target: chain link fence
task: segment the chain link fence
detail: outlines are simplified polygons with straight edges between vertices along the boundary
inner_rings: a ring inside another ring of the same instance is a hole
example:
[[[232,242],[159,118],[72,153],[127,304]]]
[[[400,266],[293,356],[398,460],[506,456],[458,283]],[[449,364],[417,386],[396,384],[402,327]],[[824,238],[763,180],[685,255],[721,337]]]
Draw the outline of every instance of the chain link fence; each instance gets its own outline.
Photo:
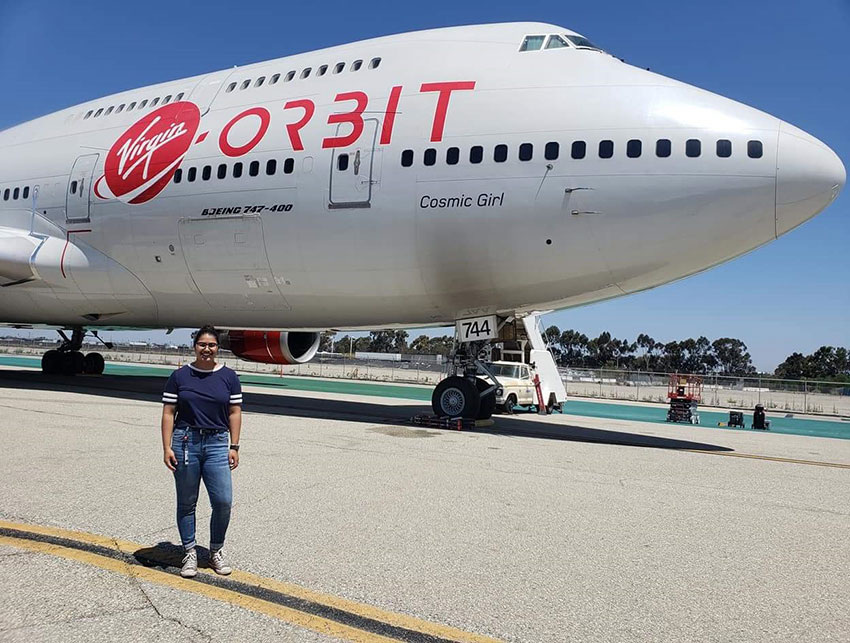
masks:
[[[704,375],[702,404],[718,408],[751,410],[759,403],[768,411],[850,416],[850,384],[844,383],[791,380],[755,377],[734,377],[715,375]],[[560,369],[567,389],[568,396],[643,402],[667,403],[669,373],[584,369],[572,369]]]
[[[850,384],[843,383],[705,375],[702,404],[718,408],[752,410],[756,404],[762,404],[767,411],[840,416],[850,416]],[[344,355],[320,353],[311,363],[284,366],[251,362],[239,359],[227,351],[222,351],[219,360],[238,372],[290,376],[302,376],[435,386],[446,374],[447,360],[437,355],[402,355],[391,360],[359,359]],[[569,368],[560,368],[568,396],[586,398],[666,404],[669,373]],[[85,352],[97,350],[102,353],[107,361],[172,366],[177,366],[193,360],[193,350],[186,346],[171,348],[127,345],[112,350],[93,344],[82,347]],[[1,342],[0,353],[39,356],[47,349],[57,347],[53,342],[24,345]]]

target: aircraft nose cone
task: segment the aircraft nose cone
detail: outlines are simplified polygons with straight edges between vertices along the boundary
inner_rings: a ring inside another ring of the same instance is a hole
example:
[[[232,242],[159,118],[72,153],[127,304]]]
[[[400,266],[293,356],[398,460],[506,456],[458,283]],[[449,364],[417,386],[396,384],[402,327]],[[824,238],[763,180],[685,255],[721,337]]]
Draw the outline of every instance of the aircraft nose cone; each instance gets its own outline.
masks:
[[[776,196],[776,236],[784,234],[819,213],[835,199],[846,183],[846,170],[840,159],[828,146],[800,129],[783,122],[780,127],[777,163]]]

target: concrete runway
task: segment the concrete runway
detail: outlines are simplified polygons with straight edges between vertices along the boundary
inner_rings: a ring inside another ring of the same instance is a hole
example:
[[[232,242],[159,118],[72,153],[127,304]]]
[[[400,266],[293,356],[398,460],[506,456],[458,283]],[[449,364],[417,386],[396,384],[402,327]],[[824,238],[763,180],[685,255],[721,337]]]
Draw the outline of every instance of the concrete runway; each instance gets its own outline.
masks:
[[[176,576],[173,480],[161,461],[158,426],[163,379],[155,377],[50,378],[30,371],[0,369],[4,463],[0,470],[0,570],[0,641],[296,641],[343,640],[674,641],[846,641],[850,636],[850,528],[850,441],[572,416],[499,417],[491,430],[460,432],[413,428],[404,419],[428,409],[409,400],[247,387],[240,468],[234,473],[235,505],[226,551],[237,570],[230,579],[183,580]],[[203,493],[198,516],[200,542],[206,544],[209,511]]]

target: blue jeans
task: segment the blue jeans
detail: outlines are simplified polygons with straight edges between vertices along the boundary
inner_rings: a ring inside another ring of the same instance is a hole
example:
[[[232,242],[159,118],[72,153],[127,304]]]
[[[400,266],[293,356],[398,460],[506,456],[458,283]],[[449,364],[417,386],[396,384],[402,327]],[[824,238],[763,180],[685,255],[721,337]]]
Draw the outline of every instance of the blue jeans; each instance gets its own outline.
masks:
[[[216,432],[175,428],[172,439],[172,447],[178,463],[174,473],[177,495],[177,522],[182,544],[186,551],[196,546],[195,529],[195,511],[202,479],[209,495],[212,511],[210,526],[210,550],[215,551],[223,546],[231,512],[232,498],[232,484],[229,463],[229,431]]]

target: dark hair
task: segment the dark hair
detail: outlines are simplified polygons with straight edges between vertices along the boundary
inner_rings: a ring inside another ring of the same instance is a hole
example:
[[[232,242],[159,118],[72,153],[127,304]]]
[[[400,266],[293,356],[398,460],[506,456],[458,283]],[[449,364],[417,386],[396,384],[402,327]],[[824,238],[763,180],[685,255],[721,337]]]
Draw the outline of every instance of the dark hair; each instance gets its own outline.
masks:
[[[217,343],[219,343],[219,332],[213,325],[207,324],[198,329],[193,335],[193,345],[196,344],[199,338],[204,335],[211,335],[215,338]]]

